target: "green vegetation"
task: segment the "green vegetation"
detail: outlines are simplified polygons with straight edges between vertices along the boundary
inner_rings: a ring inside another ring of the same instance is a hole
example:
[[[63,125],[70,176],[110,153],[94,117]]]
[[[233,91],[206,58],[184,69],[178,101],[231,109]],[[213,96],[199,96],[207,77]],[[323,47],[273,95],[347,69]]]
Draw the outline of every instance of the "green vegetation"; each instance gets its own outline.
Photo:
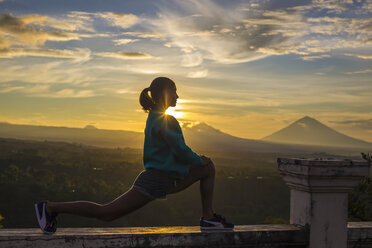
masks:
[[[362,179],[357,188],[353,192],[349,194],[349,219],[356,221],[372,221],[372,177],[370,176]],[[371,163],[372,161],[372,154],[366,153],[361,153],[363,159]]]
[[[0,194],[2,198],[0,205],[0,213],[7,217],[1,223],[8,228],[18,228],[37,227],[33,204],[42,200],[62,201],[86,200],[101,203],[109,202],[130,188],[137,175],[143,170],[142,157],[142,151],[138,149],[121,148],[113,149],[99,148],[60,142],[41,142],[0,139]],[[299,154],[290,154],[239,152],[214,153],[197,151],[212,158],[216,166],[215,199],[214,197],[215,211],[225,216],[236,224],[288,223],[289,215],[289,189],[285,184],[278,172],[276,158],[281,157],[303,156]],[[198,225],[201,211],[199,185],[195,184],[184,191],[170,196],[165,200],[157,200],[130,214],[112,222],[104,222],[83,217],[68,215],[60,215],[58,221],[60,227],[66,227],[153,226],[180,225]]]
[[[362,152],[361,154],[363,159],[364,159],[370,163],[372,162],[372,153],[371,155],[368,153],[366,154]]]

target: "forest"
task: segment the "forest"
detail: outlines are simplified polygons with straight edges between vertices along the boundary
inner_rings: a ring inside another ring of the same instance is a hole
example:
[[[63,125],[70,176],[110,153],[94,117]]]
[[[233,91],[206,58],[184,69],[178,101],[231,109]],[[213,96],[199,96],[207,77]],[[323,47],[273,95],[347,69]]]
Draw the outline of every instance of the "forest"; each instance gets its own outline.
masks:
[[[99,148],[75,143],[30,141],[11,139],[0,139],[0,228],[19,228],[38,227],[33,204],[44,200],[55,201],[66,201],[85,200],[103,203],[109,202],[129,189],[137,176],[143,169],[142,156],[142,150],[127,148]],[[277,153],[196,151],[211,157],[216,167],[216,176],[214,201],[215,211],[223,215],[230,221],[237,225],[260,224],[289,223],[289,190],[277,171],[277,157],[302,157],[302,154],[281,154]],[[58,227],[115,227],[138,226],[165,226],[198,225],[201,212],[201,206],[198,182],[184,191],[173,195],[169,195],[166,200],[156,200],[128,215],[111,222],[104,222],[99,220],[69,215],[59,215],[58,220]],[[371,178],[367,176],[349,198],[349,221],[372,220],[372,195]],[[306,155],[306,157],[330,157],[329,153]]]

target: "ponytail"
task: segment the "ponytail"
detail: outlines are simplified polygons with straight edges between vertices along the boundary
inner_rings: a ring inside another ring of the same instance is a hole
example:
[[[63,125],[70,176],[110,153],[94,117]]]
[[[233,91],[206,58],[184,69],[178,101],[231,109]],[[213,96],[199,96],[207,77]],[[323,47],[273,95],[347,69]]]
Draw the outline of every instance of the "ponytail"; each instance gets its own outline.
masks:
[[[143,89],[140,95],[139,101],[142,108],[145,112],[147,112],[153,109],[155,104],[152,98],[153,97],[150,97],[148,93],[150,90],[150,88],[146,88],[144,89]]]

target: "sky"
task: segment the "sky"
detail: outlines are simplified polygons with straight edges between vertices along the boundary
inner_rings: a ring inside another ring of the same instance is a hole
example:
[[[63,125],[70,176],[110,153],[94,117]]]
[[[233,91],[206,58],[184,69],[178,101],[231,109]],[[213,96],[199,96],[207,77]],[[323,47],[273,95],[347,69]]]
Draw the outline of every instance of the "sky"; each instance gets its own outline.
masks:
[[[372,142],[372,0],[316,0],[312,1],[256,0],[235,1],[187,0],[73,0],[56,1],[44,0],[0,0],[0,122],[20,124],[79,127],[90,125],[103,129],[144,131],[147,114],[142,111],[138,101],[140,92],[159,76],[167,76],[175,81],[180,99],[176,108],[170,111],[182,124],[204,122],[222,131],[235,136],[252,139],[261,139],[307,115],[346,135]]]

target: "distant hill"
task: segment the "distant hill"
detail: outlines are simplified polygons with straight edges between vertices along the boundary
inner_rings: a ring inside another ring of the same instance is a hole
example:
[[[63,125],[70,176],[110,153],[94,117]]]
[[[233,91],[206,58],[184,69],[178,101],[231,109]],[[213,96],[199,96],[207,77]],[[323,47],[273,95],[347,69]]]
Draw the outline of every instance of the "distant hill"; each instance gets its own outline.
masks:
[[[342,146],[344,147],[336,146],[324,146],[321,144],[309,144],[281,143],[263,140],[248,139],[236,137],[225,133],[208,125],[205,123],[199,123],[195,125],[191,123],[187,124],[183,126],[183,132],[187,143],[191,147],[201,151],[219,151],[224,153],[243,152],[247,151],[272,153],[294,153],[298,154],[303,153],[323,153],[323,152],[335,154],[352,155],[360,155],[361,151],[367,152],[366,148],[372,151],[372,144],[366,147]]]
[[[42,126],[22,125],[18,125],[6,123],[0,123],[0,137],[5,138],[10,138],[42,141],[46,140],[51,141],[60,141],[72,143],[81,143],[83,144],[101,147],[126,147],[139,148],[143,146],[144,138],[142,133],[138,132],[118,130],[111,130],[97,129],[96,127],[89,125],[84,128],[72,128],[62,127]]]
[[[340,147],[336,148],[319,146],[315,144],[308,145],[296,144],[285,144],[273,142],[270,140],[259,140],[239,138],[225,133],[212,127],[205,123],[183,122],[183,131],[187,145],[197,152],[202,151],[215,151],[226,154],[233,154],[235,151],[239,153],[249,151],[255,152],[280,153],[317,153],[326,152],[336,154],[355,154],[362,151],[358,148],[348,148]],[[15,125],[7,123],[0,123],[0,138],[8,138],[28,140],[47,141],[58,141],[83,144],[93,146],[115,148],[119,147],[124,148],[126,147],[143,149],[144,135],[142,132],[138,132],[119,130],[105,130],[90,126],[83,128],[52,127],[48,126]]]
[[[372,143],[350,137],[339,132],[323,124],[315,119],[308,116],[305,116],[286,127],[262,139],[264,141],[276,142],[280,143],[291,144],[316,145],[322,146],[341,147],[360,147],[362,148],[367,147],[372,148]]]

